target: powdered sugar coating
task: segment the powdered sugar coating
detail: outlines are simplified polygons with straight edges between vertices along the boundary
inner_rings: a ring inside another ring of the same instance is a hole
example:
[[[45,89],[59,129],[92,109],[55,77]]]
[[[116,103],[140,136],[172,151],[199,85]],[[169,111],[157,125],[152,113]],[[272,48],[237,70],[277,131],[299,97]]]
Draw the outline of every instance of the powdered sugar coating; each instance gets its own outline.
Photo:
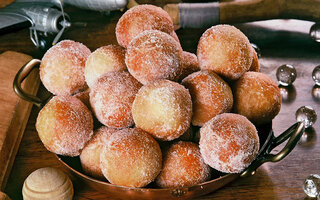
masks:
[[[38,115],[36,123],[36,128],[39,136],[42,142],[47,149],[52,152],[58,154],[68,156],[75,156],[79,155],[82,148],[83,148],[87,141],[89,141],[93,133],[93,121],[91,113],[88,109],[80,100],[75,97],[71,96],[54,96],[41,110]]]
[[[184,79],[183,79],[182,83],[189,91],[191,95],[193,104],[193,109],[192,124],[196,126],[201,126],[212,118],[219,114],[230,111],[233,105],[233,97],[231,89],[227,83],[216,74],[213,72],[204,70],[197,72],[191,74]]]
[[[181,61],[180,63],[182,71],[178,78],[176,78],[180,81],[182,81],[182,79],[186,77],[190,74],[192,73],[200,70],[199,65],[197,58],[198,57],[194,54],[186,51],[183,51],[181,55]]]
[[[105,73],[112,71],[125,71],[127,70],[125,62],[125,49],[118,45],[109,45],[101,47],[100,47],[90,54],[86,62],[85,67],[85,78],[88,85],[91,88],[99,77]]]
[[[177,138],[183,134],[188,129],[190,125],[192,113],[192,106],[191,97],[187,89],[177,83],[167,80],[160,80],[142,87],[137,94],[132,106],[132,113],[134,121],[137,127],[142,129],[153,135],[155,137],[161,140],[172,140]]]
[[[105,177],[113,184],[131,187],[144,187],[155,179],[160,172],[162,165],[162,154],[159,145],[152,136],[138,128],[125,128],[112,134],[103,149],[101,156],[101,168]]]
[[[90,97],[90,103],[94,113],[97,118],[100,122],[106,126],[114,128],[122,128],[132,126],[134,123],[131,112],[132,104],[134,100],[136,94],[141,86],[142,85],[127,72],[123,71],[117,71],[115,72],[109,72],[100,77],[95,83],[95,85],[91,88]]]
[[[251,65],[253,57],[252,48],[250,43],[247,37],[239,30],[233,26],[227,25],[217,25],[210,28],[204,32],[199,41],[197,51],[197,55],[200,67],[202,69],[212,70],[219,75],[227,78],[233,80],[240,78],[246,71],[248,71]]]
[[[77,93],[74,95],[73,96],[77,98],[83,103],[85,104],[90,111],[92,111],[89,98],[90,89],[88,89],[82,92]]]
[[[52,47],[46,52],[42,59],[40,67],[40,77],[42,82],[46,89],[55,95],[72,95],[87,88],[87,85],[85,81],[84,70],[86,61],[91,52],[86,46],[78,42],[70,40],[63,40]]]
[[[234,90],[234,111],[242,115],[246,116],[249,120],[258,125],[267,123],[271,121],[280,111],[281,105],[281,97],[280,90],[276,84],[271,78],[264,74],[259,72],[247,72],[235,83]]]
[[[249,70],[250,71],[259,72],[260,70],[260,66],[258,56],[255,50],[253,49],[255,48],[252,48],[253,54],[253,58],[251,66]]]
[[[102,180],[105,178],[103,174],[102,173],[100,166],[100,155],[102,151],[103,146],[106,144],[112,134],[118,130],[114,129],[103,126],[104,127],[101,127],[95,131],[93,136],[91,139],[85,146],[81,152],[80,156],[80,160],[83,171],[88,175]]]
[[[173,31],[168,35],[172,36],[180,45],[180,41],[178,36],[176,32],[174,31]],[[182,49],[181,45],[180,46]]]
[[[172,37],[167,34],[160,31],[154,30],[148,30],[141,33],[135,38],[131,41],[126,53],[125,60],[127,67],[129,71],[137,80],[143,84],[146,84],[158,80],[163,79],[176,80],[181,73],[180,60],[180,55],[182,51],[179,45]]]
[[[174,26],[171,18],[168,13],[161,8],[156,6],[150,5],[139,5],[130,9],[123,14],[119,20],[116,26],[116,37],[119,44],[124,47],[127,48],[130,42],[139,34],[146,30],[158,30],[170,34],[174,31]]]
[[[241,115],[230,113],[223,113],[213,118],[204,125],[200,130],[200,151],[205,163],[206,163],[216,170],[227,173],[239,173],[249,166],[258,154],[259,148],[259,138],[255,126],[245,117]]]
[[[199,146],[196,143],[179,141],[171,146],[167,151],[164,156],[163,167],[161,172],[156,180],[157,185],[161,187],[169,188],[178,187],[186,187],[201,183],[209,179],[210,177],[210,167],[206,164],[205,164],[200,152]]]

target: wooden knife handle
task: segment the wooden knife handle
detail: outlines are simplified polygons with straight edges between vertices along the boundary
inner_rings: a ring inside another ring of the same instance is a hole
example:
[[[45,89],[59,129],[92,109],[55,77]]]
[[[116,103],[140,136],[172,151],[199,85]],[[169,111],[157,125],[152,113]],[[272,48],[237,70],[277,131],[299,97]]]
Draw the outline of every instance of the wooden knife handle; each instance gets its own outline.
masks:
[[[275,19],[298,19],[305,20],[316,21],[320,19],[320,1],[318,0],[260,0],[250,0],[246,1],[228,1],[219,3],[220,15],[220,23],[227,23],[246,22],[262,20]]]
[[[257,21],[261,20],[278,19],[298,19],[303,20],[316,21],[320,20],[320,0],[303,0],[305,1],[297,0],[250,0],[244,1],[232,0],[223,1],[217,2],[218,12],[218,23],[235,23]],[[164,10],[168,12],[176,26],[181,25],[179,8],[183,3],[181,4],[168,4],[164,6]],[[197,12],[201,14],[201,11]]]

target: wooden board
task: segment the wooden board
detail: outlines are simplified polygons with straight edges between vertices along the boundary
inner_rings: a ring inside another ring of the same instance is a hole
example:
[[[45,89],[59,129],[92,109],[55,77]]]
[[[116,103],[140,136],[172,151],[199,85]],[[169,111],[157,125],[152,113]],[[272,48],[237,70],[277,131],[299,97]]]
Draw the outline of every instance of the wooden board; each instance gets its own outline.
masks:
[[[14,159],[19,147],[31,110],[32,104],[21,99],[13,92],[13,81],[16,74],[22,66],[32,59],[32,57],[21,53],[10,51],[0,54],[0,75],[1,79],[0,86],[0,147],[0,190],[4,190]],[[32,71],[30,75],[26,79],[23,84],[23,88],[27,93],[36,94],[40,82],[37,69]]]

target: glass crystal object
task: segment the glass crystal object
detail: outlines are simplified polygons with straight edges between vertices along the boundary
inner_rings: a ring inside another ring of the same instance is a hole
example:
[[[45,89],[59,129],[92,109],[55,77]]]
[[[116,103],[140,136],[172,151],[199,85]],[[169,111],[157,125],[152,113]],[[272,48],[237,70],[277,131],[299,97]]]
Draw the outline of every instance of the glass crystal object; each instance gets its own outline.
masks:
[[[292,84],[295,80],[297,76],[297,73],[295,68],[291,65],[285,64],[286,65],[281,65],[277,70],[276,75],[277,79],[281,85],[286,86],[288,86]]]
[[[320,86],[320,65],[319,65],[315,67],[312,73],[312,79],[315,81],[316,85]]]
[[[317,119],[317,115],[315,111],[312,107],[308,106],[301,106],[296,112],[296,120],[299,122],[304,122],[305,128],[309,128],[310,127],[315,123]]]
[[[261,56],[261,50],[260,49],[256,44],[252,43],[251,44],[252,48],[253,47],[257,54],[258,58],[262,57]]]
[[[312,198],[319,196],[320,186],[320,176],[317,174],[310,174],[305,180],[303,185],[303,189],[306,194],[310,197],[314,197]]]
[[[311,26],[309,34],[313,40],[317,41],[315,42],[320,42],[320,23],[315,23],[315,24]]]

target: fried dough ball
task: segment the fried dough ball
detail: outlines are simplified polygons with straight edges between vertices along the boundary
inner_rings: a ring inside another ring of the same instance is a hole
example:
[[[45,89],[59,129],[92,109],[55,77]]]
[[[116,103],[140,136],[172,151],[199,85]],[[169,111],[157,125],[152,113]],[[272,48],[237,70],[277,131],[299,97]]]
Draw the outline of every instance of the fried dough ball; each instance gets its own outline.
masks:
[[[98,79],[95,84],[91,89],[90,94],[90,103],[94,113],[97,118],[100,122],[106,126],[114,128],[122,128],[132,126],[134,123],[131,112],[132,104],[134,100],[136,94],[141,86],[142,85],[127,72],[123,71],[121,72],[117,71],[115,72],[109,72],[105,74]]]
[[[227,25],[217,25],[210,28],[204,32],[199,41],[197,52],[199,63],[201,69],[212,70],[219,75],[227,78],[231,80],[235,80],[240,78],[246,71],[248,71],[252,63],[253,56],[252,47],[247,37],[239,30],[233,26]]]
[[[179,43],[175,41],[172,37],[167,34],[160,31],[154,30],[150,30],[148,31],[144,31],[131,41],[129,46],[128,46],[125,58],[126,64],[129,71],[137,80],[143,84],[146,84],[157,80],[162,79],[176,80],[181,72],[180,61],[180,57],[182,50],[180,47]]]
[[[205,163],[206,163],[216,170],[227,173],[239,173],[245,169],[246,167],[250,165],[257,155],[259,150],[259,138],[255,126],[245,117],[239,114],[227,113],[223,113],[213,118],[204,125],[200,130],[200,151]]]
[[[127,48],[130,42],[134,38],[139,34],[146,30],[158,30],[170,34],[174,31],[174,26],[171,18],[168,13],[161,8],[156,6],[150,5],[139,5],[130,9],[122,15],[118,22],[116,26],[116,37],[119,44],[124,47]]]
[[[77,98],[83,103],[85,104],[90,111],[92,111],[89,98],[90,98],[89,96],[90,90],[88,89],[82,92],[77,93],[74,95],[73,96]]]
[[[182,79],[186,77],[192,73],[200,70],[197,58],[195,54],[185,51],[183,51],[181,55],[181,61],[180,63],[182,72],[181,73],[177,79],[180,81],[182,81]]]
[[[102,173],[100,165],[100,155],[103,147],[107,142],[109,138],[113,133],[117,131],[117,129],[114,129],[103,126],[95,131],[94,130],[94,134],[92,138],[86,145],[81,152],[80,156],[80,160],[83,171],[88,175],[98,179],[102,180],[105,178],[103,174]]]
[[[173,31],[168,35],[172,36],[180,45],[180,41],[176,32],[174,31]],[[182,49],[181,45],[180,46]]]
[[[40,67],[40,77],[43,84],[46,88],[50,92],[55,95],[72,95],[81,91],[85,90],[87,87],[84,74],[85,63],[87,59],[91,52],[86,46],[78,42],[73,41],[69,40],[63,40],[50,48],[45,54],[42,59]]]
[[[269,122],[279,113],[281,106],[281,97],[280,90],[272,79],[266,75],[262,73],[258,72],[247,72],[235,83],[234,92],[234,111],[237,113],[245,116],[256,125],[264,124]]]
[[[116,45],[107,45],[109,46],[104,46],[99,48],[90,54],[86,62],[85,67],[85,79],[89,87],[91,88],[99,77],[105,73],[112,71],[126,71],[127,69],[125,63],[125,49],[120,46]]]
[[[251,66],[249,70],[250,71],[259,72],[260,70],[260,66],[257,53],[256,52],[252,47],[253,51],[253,58]]]
[[[131,187],[144,187],[155,179],[160,172],[162,165],[162,154],[159,145],[152,136],[140,129],[136,128],[126,128],[113,133],[110,137],[108,142],[104,147],[100,158],[101,160],[101,168],[104,175],[112,184]]]
[[[45,147],[50,151],[54,153],[66,156],[78,156],[86,143],[86,142],[90,140],[93,133],[93,121],[91,113],[88,109],[80,100],[75,97],[71,96],[54,96],[41,110],[38,115],[36,122],[36,129],[41,140]]]
[[[157,185],[161,187],[170,188],[179,187],[183,187],[192,186],[204,182],[210,178],[210,167],[206,164],[205,164],[200,152],[199,146],[196,143],[179,141],[171,146],[164,155],[163,168],[160,173],[156,180]]]
[[[192,113],[192,106],[191,97],[187,89],[177,83],[167,80],[161,80],[141,87],[141,88],[137,94],[132,107],[132,113],[134,121],[137,127],[146,131],[158,139],[163,140],[167,140],[169,141],[177,138],[183,134],[188,129],[190,125]]]
[[[233,97],[231,89],[227,83],[222,79],[218,75],[211,71],[200,71],[192,74],[183,79],[182,83],[189,91],[191,95],[193,104],[193,109],[192,124],[195,126],[201,126],[208,121],[213,117],[219,114],[230,111],[233,105]]]

